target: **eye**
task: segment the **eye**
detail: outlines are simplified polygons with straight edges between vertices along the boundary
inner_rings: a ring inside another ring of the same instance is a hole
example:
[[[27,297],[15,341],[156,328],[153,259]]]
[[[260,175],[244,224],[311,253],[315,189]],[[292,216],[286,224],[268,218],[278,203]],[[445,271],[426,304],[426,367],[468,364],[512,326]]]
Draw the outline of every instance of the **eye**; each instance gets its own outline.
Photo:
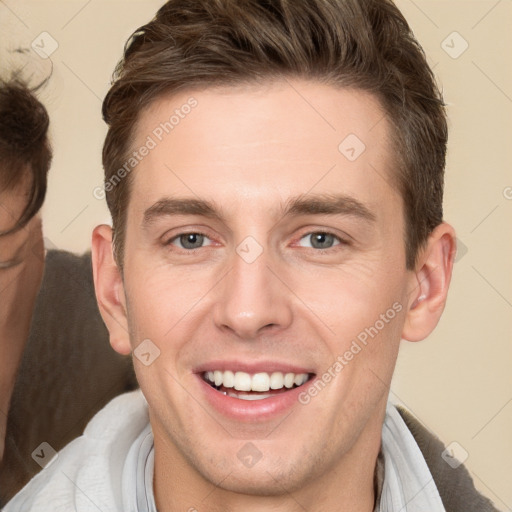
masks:
[[[336,245],[340,245],[341,241],[338,237],[332,234],[324,232],[313,232],[315,233],[310,233],[302,237],[299,242],[299,246],[306,247],[310,247],[316,249],[328,249]]]
[[[168,243],[176,246],[182,249],[191,250],[199,248],[206,246],[211,245],[211,240],[206,236],[202,234],[198,233],[185,233],[173,238]]]

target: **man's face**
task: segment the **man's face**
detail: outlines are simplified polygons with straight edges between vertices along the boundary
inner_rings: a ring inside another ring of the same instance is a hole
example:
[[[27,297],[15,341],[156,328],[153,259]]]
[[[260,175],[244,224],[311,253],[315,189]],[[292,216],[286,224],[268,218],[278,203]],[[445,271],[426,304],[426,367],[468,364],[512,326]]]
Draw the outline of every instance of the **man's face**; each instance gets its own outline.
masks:
[[[128,210],[124,260],[124,290],[132,349],[148,339],[134,362],[139,382],[149,404],[157,457],[172,457],[183,471],[192,472],[224,488],[241,492],[279,494],[320,478],[361,450],[374,454],[378,451],[381,425],[414,275],[405,268],[404,223],[401,197],[391,184],[395,168],[389,127],[379,103],[368,93],[338,89],[310,82],[293,81],[246,88],[210,89],[158,100],[140,117],[134,149],[153,145],[134,170]],[[198,103],[167,133],[159,126],[193,97]],[[248,385],[263,391],[247,393]],[[365,462],[354,458],[355,467]]]

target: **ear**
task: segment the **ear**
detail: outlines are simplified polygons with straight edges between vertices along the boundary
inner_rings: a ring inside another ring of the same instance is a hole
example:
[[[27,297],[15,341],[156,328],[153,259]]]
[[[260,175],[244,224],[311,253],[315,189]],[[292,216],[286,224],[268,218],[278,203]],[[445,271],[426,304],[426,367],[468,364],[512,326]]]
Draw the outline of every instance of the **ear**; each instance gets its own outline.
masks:
[[[110,334],[110,342],[115,351],[126,356],[131,352],[126,307],[126,301],[121,273],[114,259],[112,240],[112,229],[107,225],[101,225],[94,228],[92,239],[92,260],[95,291],[100,312]]]
[[[402,334],[402,338],[409,341],[420,341],[427,337],[435,328],[445,307],[453,266],[456,250],[455,231],[448,223],[443,223],[436,227],[429,237],[426,245],[419,255],[418,262],[411,281],[411,291],[409,295],[408,309]]]

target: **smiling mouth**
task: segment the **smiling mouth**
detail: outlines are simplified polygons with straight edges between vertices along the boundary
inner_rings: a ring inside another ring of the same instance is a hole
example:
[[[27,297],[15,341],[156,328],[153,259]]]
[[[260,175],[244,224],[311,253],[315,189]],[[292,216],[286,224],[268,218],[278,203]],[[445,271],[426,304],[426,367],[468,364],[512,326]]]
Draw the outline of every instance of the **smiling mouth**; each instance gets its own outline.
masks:
[[[273,397],[277,394],[285,393],[298,387],[302,386],[314,377],[314,374],[304,373],[287,373],[277,372],[269,373],[263,372],[252,374],[240,371],[236,372],[215,370],[202,373],[203,380],[219,392],[227,396],[244,400],[261,400]]]

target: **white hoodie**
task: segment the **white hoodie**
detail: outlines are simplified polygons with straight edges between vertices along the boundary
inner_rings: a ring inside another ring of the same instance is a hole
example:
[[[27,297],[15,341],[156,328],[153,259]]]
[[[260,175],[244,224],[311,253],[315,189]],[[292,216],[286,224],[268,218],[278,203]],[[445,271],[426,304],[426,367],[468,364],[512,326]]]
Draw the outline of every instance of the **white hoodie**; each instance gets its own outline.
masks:
[[[152,431],[150,427],[146,401],[140,389],[115,398],[90,421],[83,434],[68,445],[58,454],[57,458],[27,484],[4,508],[4,512],[156,512],[152,485],[154,464]],[[382,451],[384,459],[384,479],[377,512],[445,512],[432,476],[417,444],[395,407],[389,403],[382,433]]]

